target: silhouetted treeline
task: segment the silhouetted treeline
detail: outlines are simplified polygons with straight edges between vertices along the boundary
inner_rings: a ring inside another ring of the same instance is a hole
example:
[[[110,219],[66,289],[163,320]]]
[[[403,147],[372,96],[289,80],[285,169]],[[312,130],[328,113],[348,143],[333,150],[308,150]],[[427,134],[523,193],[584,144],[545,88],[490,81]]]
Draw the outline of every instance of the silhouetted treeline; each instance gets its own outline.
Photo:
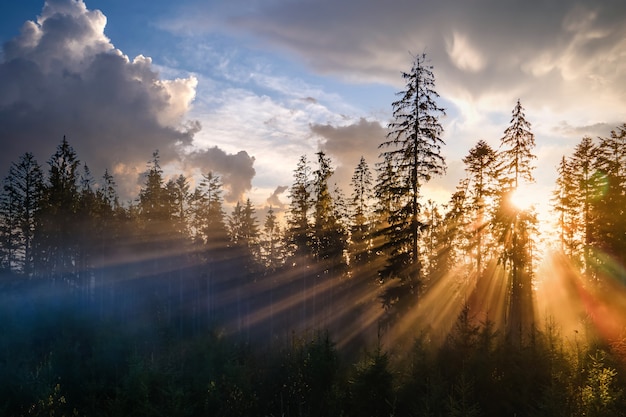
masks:
[[[573,260],[589,278],[596,279],[599,271],[610,269],[613,261],[622,266],[626,259],[626,123],[610,132],[610,136],[593,139],[587,136],[582,138],[569,157],[563,156],[558,168],[558,176],[554,194],[554,208],[558,216],[559,241],[563,252]],[[626,276],[621,272],[620,280],[624,280]]]
[[[240,202],[226,216],[218,176],[209,172],[192,192],[184,176],[165,181],[155,151],[137,200],[125,206],[118,202],[113,177],[106,172],[100,183],[92,179],[65,138],[49,162],[47,175],[28,152],[13,165],[5,182],[2,204],[3,274],[0,281],[2,337],[3,415],[30,415],[78,411],[87,415],[136,414],[193,415],[372,415],[391,414],[424,415],[615,415],[623,406],[624,352],[621,333],[608,333],[598,325],[602,307],[612,314],[624,313],[605,300],[616,266],[600,268],[600,225],[603,195],[624,193],[600,171],[595,171],[594,188],[579,180],[567,190],[573,197],[557,201],[594,209],[594,242],[573,244],[584,237],[585,223],[565,222],[567,212],[557,204],[564,250],[566,275],[585,286],[596,307],[585,298],[578,317],[582,332],[562,337],[557,323],[541,331],[533,316],[522,337],[511,337],[511,305],[499,312],[491,304],[495,285],[504,288],[500,295],[511,300],[511,268],[498,250],[497,223],[504,216],[531,216],[501,202],[489,167],[498,157],[483,140],[466,157],[468,177],[446,207],[429,202],[424,213],[421,301],[434,313],[413,315],[420,303],[400,314],[384,303],[393,288],[386,285],[379,272],[385,268],[384,225],[368,165],[362,158],[351,181],[354,191],[349,199],[327,186],[331,164],[322,151],[318,155],[319,169],[313,170],[304,156],[295,172],[286,224],[282,226],[271,208],[261,227],[251,201]],[[582,188],[597,198],[576,197]],[[394,325],[409,328],[390,336]],[[448,325],[435,326],[445,313]],[[626,136],[622,127],[612,138]],[[594,253],[593,263],[581,254]],[[448,309],[451,299],[459,308]]]
[[[164,175],[157,150],[149,161],[138,196],[128,203],[120,203],[114,177],[108,172],[95,179],[64,136],[45,168],[28,152],[9,168],[0,197],[0,324],[1,328],[0,365],[4,377],[0,412],[10,415],[69,414],[76,410],[87,415],[358,415],[615,415],[623,406],[624,329],[626,325],[623,297],[626,189],[626,124],[596,143],[586,137],[559,167],[554,208],[559,217],[560,253],[549,257],[553,269],[538,276],[537,268],[543,249],[535,208],[516,205],[515,192],[533,182],[535,138],[518,99],[497,151],[480,139],[463,160],[466,174],[446,205],[424,200],[423,187],[433,176],[445,174],[442,133],[432,70],[424,56],[418,56],[395,103],[387,137],[381,142],[381,156],[372,169],[363,157],[355,168],[349,191],[333,184],[334,163],[323,151],[298,159],[285,210],[270,207],[262,220],[249,199],[228,207],[222,199],[223,185],[218,172],[207,172],[197,179]],[[538,287],[548,283],[556,289],[538,302]]]
[[[328,209],[330,198],[327,190],[323,192],[327,201],[318,203],[316,215],[320,219],[315,228],[307,221],[303,244],[290,240],[296,229],[283,229],[271,207],[261,228],[251,201],[237,203],[228,216],[225,212],[220,176],[210,172],[205,174],[194,190],[190,189],[189,180],[182,175],[166,180],[160,167],[158,151],[154,153],[145,174],[145,181],[136,199],[128,204],[120,204],[113,176],[106,172],[100,181],[92,178],[87,166],[81,162],[67,139],[63,138],[45,171],[28,152],[12,166],[6,179],[0,210],[2,228],[0,252],[3,269],[15,279],[21,279],[33,286],[72,294],[74,303],[95,312],[100,319],[115,317],[130,321],[147,314],[156,315],[167,324],[177,324],[180,336],[192,335],[218,322],[225,332],[268,344],[277,339],[284,339],[290,332],[324,328],[346,331],[346,343],[361,336],[346,325],[357,322],[375,330],[376,319],[366,323],[359,319],[360,310],[376,302],[376,280],[350,279],[348,271],[348,230],[336,211]]]

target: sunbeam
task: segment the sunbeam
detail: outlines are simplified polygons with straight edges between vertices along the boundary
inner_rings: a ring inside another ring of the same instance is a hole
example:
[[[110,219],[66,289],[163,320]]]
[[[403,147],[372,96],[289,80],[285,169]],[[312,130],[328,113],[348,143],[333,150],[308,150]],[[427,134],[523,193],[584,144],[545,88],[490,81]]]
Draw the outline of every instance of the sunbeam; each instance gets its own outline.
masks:
[[[626,327],[626,288],[622,280],[623,269],[609,257],[598,252],[596,256],[603,259],[603,266],[594,276],[580,272],[570,259],[561,253],[554,251],[544,258],[544,262],[539,266],[537,275],[541,277],[536,286],[537,315],[544,326],[555,323],[565,338],[578,338],[582,337],[591,341],[598,339],[610,345],[621,346],[624,340]],[[626,361],[623,351],[618,350],[622,360]]]
[[[581,291],[583,291],[583,277],[572,265],[570,260],[560,252],[551,251],[544,259],[538,268],[537,274],[539,278],[536,283],[536,312],[539,326],[554,322],[563,334],[569,336],[585,332],[586,309],[581,299]]]
[[[393,346],[402,343],[410,343],[411,338],[421,334],[427,336],[435,346],[440,345],[445,339],[475,286],[476,278],[474,274],[467,274],[464,268],[458,268],[446,274],[430,286],[414,305],[401,319],[394,327],[389,336],[390,342]]]

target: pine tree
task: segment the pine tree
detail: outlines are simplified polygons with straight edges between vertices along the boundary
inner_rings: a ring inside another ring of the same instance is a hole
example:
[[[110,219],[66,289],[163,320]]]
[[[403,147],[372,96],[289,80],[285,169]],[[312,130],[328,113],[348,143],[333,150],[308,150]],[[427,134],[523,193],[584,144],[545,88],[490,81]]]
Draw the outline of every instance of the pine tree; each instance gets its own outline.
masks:
[[[499,171],[504,186],[507,188],[517,189],[521,182],[534,183],[534,178],[532,172],[534,168],[532,161],[537,157],[531,152],[535,146],[534,134],[531,131],[531,126],[525,117],[524,111],[519,98],[512,112],[512,116],[509,127],[505,130],[504,135],[501,140],[501,150],[498,156],[500,162]]]
[[[450,264],[449,259],[455,249],[450,239],[454,237],[447,232],[448,228],[439,206],[432,200],[428,200],[423,212],[423,220],[425,227],[423,232],[424,260],[423,270],[425,279],[431,283],[436,280],[450,270]],[[454,227],[453,225],[450,230]]]
[[[95,192],[97,208],[93,219],[95,232],[93,239],[94,251],[94,262],[96,266],[95,277],[96,293],[100,316],[102,317],[105,312],[107,296],[111,295],[116,284],[115,274],[119,272],[119,268],[113,268],[112,265],[117,265],[117,257],[124,252],[125,247],[131,243],[131,237],[136,228],[130,224],[129,216],[125,208],[120,205],[114,178],[106,169],[101,182],[97,187]]]
[[[165,270],[170,271],[171,257],[174,251],[181,251],[179,237],[176,233],[174,218],[176,209],[172,204],[172,197],[168,189],[160,163],[159,151],[155,150],[152,155],[152,159],[148,162],[144,185],[140,191],[138,205],[138,218],[139,233],[137,237],[142,244],[141,249],[147,252],[147,259],[151,259],[151,269],[158,274]]]
[[[571,259],[576,259],[579,254],[579,250],[581,246],[580,229],[585,227],[585,221],[581,224],[579,203],[580,195],[579,183],[576,179],[574,171],[574,165],[563,156],[557,168],[557,174],[556,187],[553,193],[552,204],[553,210],[557,216],[557,226],[561,251]],[[589,210],[583,210],[586,214]],[[588,217],[583,214],[583,218]]]
[[[230,263],[228,280],[233,287],[236,294],[236,306],[237,328],[240,333],[245,331],[247,335],[250,329],[248,319],[252,314],[250,310],[251,302],[252,283],[256,282],[257,276],[257,261],[259,232],[254,207],[248,198],[244,206],[241,202],[237,202],[228,220],[228,228],[230,239],[230,247],[228,252]]]
[[[372,227],[372,252],[376,255],[374,260],[377,273],[377,283],[384,284],[388,279],[386,272],[386,260],[389,259],[394,245],[387,237],[391,229],[390,216],[398,207],[398,202],[396,198],[395,185],[397,183],[395,170],[390,156],[386,155],[384,161],[377,164],[377,176],[374,188],[375,203],[374,212],[374,219]],[[382,300],[384,305],[386,305],[386,298],[383,293]]]
[[[44,185],[42,169],[35,159],[32,153],[27,152],[21,156],[17,163],[13,163],[5,180],[0,208],[2,231],[2,246],[6,253],[3,257],[6,266],[21,272],[26,276],[30,276],[33,270],[34,261],[33,256],[33,243],[39,210],[42,202]]]
[[[259,235],[259,231],[258,222],[256,216],[256,210],[253,205],[250,199],[247,197],[245,205],[243,209],[242,236],[246,245],[247,246],[252,249],[253,253],[258,252],[255,248],[258,244]]]
[[[439,214],[437,206],[431,203],[431,211],[428,223],[432,242],[428,242],[431,254],[430,265],[431,280],[436,280],[454,270],[458,279],[466,279],[470,268],[460,268],[461,265],[468,265],[464,258],[470,247],[470,236],[468,232],[470,222],[468,213],[467,194],[467,180],[462,180],[456,191],[451,196],[445,207],[445,212],[443,216]]]
[[[243,240],[242,236],[243,221],[242,206],[240,201],[238,201],[233,209],[231,214],[228,219],[228,229],[230,240],[236,245],[240,243],[240,240]]]
[[[116,183],[114,177],[106,170],[102,177],[102,183],[99,184],[95,192],[98,207],[96,218],[98,224],[96,234],[100,239],[100,252],[102,257],[107,256],[105,253],[113,249],[113,246],[120,241],[128,243],[128,236],[131,232],[123,227],[123,223],[127,220],[127,213],[124,207],[121,206],[116,188]],[[104,258],[100,261],[104,264]],[[122,236],[127,236],[123,239],[122,240]]]
[[[597,232],[594,229],[593,217],[595,213],[592,206],[593,201],[597,192],[599,178],[595,174],[595,164],[597,149],[590,137],[583,137],[581,141],[575,148],[570,160],[572,171],[576,185],[577,191],[571,196],[574,204],[578,205],[577,228],[580,229],[577,234],[581,235],[582,239],[584,268],[588,272],[590,272],[591,252],[591,248],[594,242],[594,236]]]
[[[163,171],[160,165],[160,157],[159,152],[157,149],[152,156],[152,160],[149,162],[144,186],[140,192],[139,199],[139,208],[147,230],[156,229],[169,219],[169,211],[163,175]]]
[[[39,212],[40,226],[37,230],[34,237],[37,253],[36,258],[37,268],[40,273],[54,277],[61,275],[69,280],[74,272],[78,244],[75,217],[80,199],[79,192],[79,179],[78,168],[80,164],[75,151],[64,136],[61,143],[48,162],[49,167],[48,183],[45,189],[42,208]]]
[[[260,237],[260,258],[268,273],[273,273],[279,266],[283,264],[284,258],[282,243],[282,235],[277,217],[271,205],[268,210]]]
[[[346,267],[344,253],[347,247],[347,235],[344,227],[340,220],[341,215],[329,188],[329,180],[333,173],[330,160],[322,150],[318,154],[318,168],[314,173],[313,186],[314,190],[313,235],[313,253],[318,264],[324,274],[342,273]]]
[[[169,208],[173,229],[180,238],[189,236],[188,227],[189,223],[190,201],[191,198],[189,182],[187,178],[182,174],[177,177],[168,181],[165,187],[167,195]]]
[[[475,250],[476,268],[477,272],[481,275],[483,268],[483,257],[486,235],[486,229],[488,225],[488,218],[486,218],[488,210],[488,201],[494,196],[496,187],[495,172],[497,158],[496,153],[484,140],[479,140],[477,144],[471,149],[468,154],[463,160],[466,166],[466,170],[468,182],[467,187],[470,215],[472,219],[471,231],[473,235],[471,247]]]
[[[385,150],[382,154],[384,161],[390,165],[393,175],[385,180],[393,179],[393,183],[386,184],[386,190],[379,190],[379,194],[389,193],[394,195],[388,219],[389,226],[385,230],[389,252],[387,264],[381,274],[382,279],[399,279],[399,284],[392,293],[384,295],[386,305],[394,304],[407,297],[416,300],[421,283],[422,275],[420,264],[420,238],[425,225],[420,221],[421,203],[421,187],[435,175],[442,175],[446,170],[445,160],[441,153],[443,128],[438,118],[446,112],[435,102],[439,96],[435,90],[435,80],[431,65],[427,64],[426,55],[416,56],[410,72],[402,74],[406,84],[405,90],[398,93],[401,98],[393,103],[393,118],[389,125],[388,139],[379,146]]]
[[[19,217],[18,212],[17,197],[14,191],[17,186],[17,179],[10,174],[4,179],[4,185],[3,192],[0,197],[0,269],[9,271],[18,269],[18,251],[21,243],[21,239],[19,231]]]
[[[77,235],[78,242],[77,255],[77,277],[83,287],[87,286],[92,275],[94,264],[94,258],[98,240],[96,237],[99,230],[97,224],[99,207],[96,193],[93,189],[93,185],[94,181],[87,164],[83,164],[83,169],[80,178],[79,200],[76,213]]]
[[[294,174],[294,181],[289,192],[290,204],[287,217],[287,224],[286,237],[291,257],[296,262],[304,262],[306,263],[312,252],[311,243],[312,229],[309,217],[313,207],[311,192],[312,182],[311,177],[311,170],[307,158],[304,154],[300,159]]]
[[[372,174],[363,155],[354,171],[351,181],[352,192],[350,204],[352,211],[350,232],[351,236],[351,261],[356,267],[365,266],[370,262],[373,255],[372,248],[373,243],[372,238],[374,216],[373,209],[374,199]]]
[[[241,202],[237,202],[228,220],[228,227],[230,239],[234,246],[245,252],[246,256],[251,260],[257,256],[258,250],[259,229],[255,215],[255,210],[249,197],[243,206]]]
[[[512,343],[520,343],[532,327],[530,321],[532,317],[532,293],[531,289],[532,271],[532,257],[531,252],[534,227],[536,216],[532,210],[519,210],[513,203],[511,199],[512,194],[524,183],[528,184],[534,182],[532,161],[536,158],[532,152],[535,142],[530,123],[526,120],[523,108],[519,99],[513,111],[510,124],[501,140],[501,149],[498,155],[498,175],[500,190],[497,196],[496,209],[492,225],[501,245],[500,258],[504,266],[509,268],[511,283],[511,298],[508,315],[508,335]]]
[[[116,209],[120,205],[118,195],[116,189],[116,183],[113,176],[106,170],[102,177],[103,181],[102,185],[97,189],[97,194],[102,202],[112,209]]]
[[[602,137],[596,149],[596,160],[594,166],[597,173],[595,179],[596,195],[592,205],[594,213],[593,219],[594,245],[605,253],[618,259],[622,265],[626,259],[625,255],[626,247],[626,123],[611,132],[610,137]]]
[[[198,187],[194,197],[196,201],[195,218],[197,225],[197,232],[200,239],[210,249],[220,250],[226,247],[228,243],[228,235],[225,220],[225,214],[223,209],[222,188],[221,178],[213,172],[208,172],[207,174],[203,174],[203,178]]]
[[[225,221],[225,215],[223,207],[222,190],[222,184],[220,176],[211,171],[202,175],[202,179],[194,191],[191,198],[191,230],[198,263],[202,266],[199,283],[200,287],[196,300],[199,308],[204,310],[206,314],[205,319],[209,322],[215,319],[214,315],[218,311],[217,302],[219,293],[231,273],[223,270],[227,266],[229,243],[228,233]]]

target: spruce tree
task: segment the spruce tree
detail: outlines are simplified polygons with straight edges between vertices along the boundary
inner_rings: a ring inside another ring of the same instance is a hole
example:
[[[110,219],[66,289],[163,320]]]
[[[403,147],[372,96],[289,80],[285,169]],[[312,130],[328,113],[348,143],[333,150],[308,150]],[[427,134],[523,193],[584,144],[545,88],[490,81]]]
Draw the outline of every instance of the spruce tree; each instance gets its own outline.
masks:
[[[245,205],[240,202],[237,202],[228,220],[228,227],[231,243],[233,247],[238,253],[237,255],[250,273],[258,256],[259,248],[259,229],[254,207],[250,199],[247,199]]]
[[[294,181],[289,191],[290,204],[287,215],[287,220],[286,239],[290,253],[290,257],[293,258],[295,263],[308,262],[312,251],[311,243],[312,227],[309,219],[313,206],[311,191],[312,186],[311,169],[306,155],[302,155],[294,172]]]
[[[386,260],[390,258],[390,254],[393,248],[393,242],[386,237],[391,231],[390,215],[398,208],[398,202],[396,198],[395,185],[397,183],[395,170],[390,156],[386,155],[384,161],[377,164],[377,176],[374,188],[375,203],[374,212],[374,219],[372,227],[372,252],[376,255],[374,259],[376,270],[376,279],[379,284],[384,284],[389,278],[386,272]],[[387,306],[386,297],[383,293],[382,297],[383,305]]]
[[[594,228],[594,223],[593,218],[597,214],[593,205],[598,186],[601,179],[595,173],[597,148],[590,137],[584,136],[575,148],[569,162],[575,184],[575,188],[569,197],[578,208],[575,220],[576,234],[582,243],[583,253],[583,263],[585,271],[591,273],[591,261],[592,246],[595,240],[594,236],[597,236],[597,232]]]
[[[594,245],[603,252],[619,260],[622,265],[626,259],[626,200],[626,123],[611,132],[610,137],[601,137],[596,150],[596,158],[594,166],[596,172],[595,181],[596,195],[592,205],[592,209],[594,213],[593,218]]]
[[[557,226],[560,248],[561,252],[571,259],[576,259],[579,254],[579,250],[581,246],[580,229],[584,229],[584,222],[581,224],[579,203],[580,195],[579,185],[576,180],[574,170],[574,166],[564,155],[557,168],[557,172],[556,187],[552,194],[552,208],[557,217]]]
[[[276,215],[272,207],[270,206],[266,215],[262,230],[260,234],[260,258],[268,273],[274,272],[283,262],[284,258],[282,242],[282,235],[279,223]]]
[[[531,131],[531,125],[526,119],[523,108],[519,98],[512,112],[512,117],[509,125],[504,132],[504,136],[501,139],[501,149],[498,156],[500,162],[499,171],[500,177],[504,186],[509,189],[517,189],[521,182],[534,183],[534,178],[532,172],[535,169],[531,162],[537,157],[532,153],[535,146],[535,140],[534,135]]]
[[[41,206],[44,189],[43,173],[41,167],[37,162],[32,153],[27,152],[21,156],[18,162],[12,164],[5,179],[0,207],[0,213],[2,229],[2,246],[5,252],[3,258],[6,267],[19,271],[28,277],[32,274],[34,262],[33,243],[37,225],[38,212]]]
[[[17,179],[10,174],[4,179],[4,185],[3,192],[0,196],[0,270],[4,270],[9,271],[14,270],[18,270],[18,251],[21,244],[21,237],[19,231],[19,218],[16,194],[13,190],[17,188]]]
[[[38,214],[40,218],[40,227],[38,227],[34,238],[37,249],[36,261],[39,272],[52,277],[64,277],[69,280],[75,271],[77,247],[78,243],[75,217],[79,202],[79,176],[78,169],[80,162],[75,151],[64,136],[56,151],[48,161],[49,168],[48,183],[45,189],[42,207]]]
[[[496,152],[483,140],[479,140],[477,144],[471,149],[468,154],[463,160],[466,166],[465,170],[467,174],[468,183],[467,187],[470,215],[472,218],[471,234],[473,235],[470,249],[475,251],[476,267],[478,274],[482,273],[483,265],[485,241],[487,237],[486,232],[488,221],[487,215],[488,209],[488,201],[494,196],[496,188],[495,176],[496,160],[497,162]]]
[[[429,282],[432,283],[449,271],[451,267],[449,260],[451,255],[456,251],[455,244],[457,243],[454,238],[453,233],[458,230],[455,225],[448,225],[445,218],[442,214],[439,206],[432,200],[429,199],[423,210],[423,219],[425,227],[423,232],[424,260],[423,271]],[[454,193],[450,201],[457,201],[458,193]]]
[[[351,243],[351,262],[357,267],[365,266],[369,263],[373,255],[372,248],[372,236],[374,216],[373,209],[374,199],[372,174],[363,155],[354,171],[351,181],[352,192],[350,201],[351,211],[351,221],[350,225]]]
[[[392,104],[393,108],[392,121],[388,124],[389,132],[386,139],[380,146],[384,151],[380,154],[393,172],[393,183],[388,184],[378,194],[391,193],[394,199],[388,218],[389,225],[384,232],[387,240],[389,255],[386,266],[381,272],[382,280],[397,279],[399,283],[392,292],[383,296],[386,305],[399,303],[408,299],[416,301],[423,277],[420,265],[420,239],[424,226],[419,216],[422,209],[421,196],[421,187],[435,175],[440,175],[445,172],[446,164],[440,148],[445,144],[442,138],[443,128],[438,119],[446,113],[437,102],[438,94],[435,90],[435,79],[432,66],[428,64],[425,54],[415,57],[411,70],[402,74],[406,88],[398,94],[400,98]]]
[[[96,194],[93,188],[94,182],[91,172],[87,164],[83,164],[82,172],[80,179],[79,200],[76,215],[77,230],[76,230],[78,242],[77,254],[78,277],[85,288],[89,284],[90,279],[93,275],[93,271],[95,260],[95,254],[98,244],[97,233],[100,231],[97,224],[99,212],[99,206]]]
[[[163,222],[169,220],[170,211],[168,205],[167,197],[163,175],[163,171],[160,165],[160,156],[158,150],[153,153],[151,162],[149,162],[144,186],[140,192],[139,199],[139,207],[146,230],[156,232]]]
[[[225,214],[223,209],[222,184],[220,176],[212,172],[204,173],[195,195],[197,201],[195,214],[198,232],[201,241],[211,249],[220,250],[226,247],[228,243],[228,235],[225,220]]]
[[[535,142],[530,123],[526,119],[520,100],[518,100],[513,110],[510,125],[505,130],[498,155],[498,168],[499,192],[496,198],[496,208],[492,225],[500,245],[500,259],[509,272],[511,290],[508,316],[507,333],[512,343],[521,343],[532,327],[532,293],[531,289],[532,273],[532,242],[536,215],[532,209],[522,210],[514,205],[512,199],[513,193],[523,184],[529,184],[534,182],[532,161],[536,158],[533,152]]]
[[[190,205],[190,201],[191,197],[189,181],[184,175],[180,174],[180,175],[167,181],[165,188],[166,190],[169,209],[171,216],[172,226],[176,234],[180,237],[187,237],[189,233],[188,232]]]
[[[346,268],[344,253],[347,248],[347,234],[341,219],[336,199],[331,195],[329,180],[334,172],[331,166],[331,160],[321,151],[317,153],[318,159],[318,168],[313,174],[314,201],[313,222],[313,248],[315,259],[323,274],[329,274],[342,273]]]

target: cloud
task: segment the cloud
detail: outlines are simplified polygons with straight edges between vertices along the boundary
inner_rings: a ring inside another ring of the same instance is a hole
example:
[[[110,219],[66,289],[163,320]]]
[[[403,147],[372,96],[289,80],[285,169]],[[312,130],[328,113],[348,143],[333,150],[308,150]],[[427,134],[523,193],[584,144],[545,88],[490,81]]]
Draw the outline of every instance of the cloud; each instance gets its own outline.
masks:
[[[479,3],[450,0],[415,2],[411,0],[346,0],[339,2],[331,0],[277,0],[270,2],[258,2],[250,7],[221,6],[213,5],[203,13],[196,9],[194,17],[186,21],[196,30],[224,34],[295,61],[327,79],[336,79],[364,84],[365,91],[372,85],[392,85],[396,90],[404,87],[400,72],[410,68],[412,55],[425,52],[434,68],[436,88],[448,113],[441,121],[444,126],[445,151],[450,168],[461,159],[477,139],[484,139],[496,147],[510,119],[510,113],[518,97],[522,101],[537,138],[537,153],[547,155],[539,164],[549,167],[556,165],[542,147],[567,146],[576,138],[559,136],[576,133],[570,129],[561,129],[562,121],[572,126],[613,125],[615,120],[623,119],[626,97],[626,9],[622,2],[602,0],[591,3],[574,0],[515,2],[488,0]],[[322,145],[340,165],[335,175],[343,180],[348,177],[350,159],[361,150],[342,135],[347,134],[342,121],[314,122],[311,131],[322,138]],[[184,13],[177,18],[185,21]]]
[[[88,11],[83,1],[65,0],[45,1],[42,12],[36,22],[30,21],[25,22],[21,31],[21,35],[11,40],[4,45],[4,54],[6,62],[16,59],[25,59],[36,64],[44,74],[62,69],[71,72],[79,72],[87,68],[90,64],[91,59],[101,53],[111,52],[113,48],[109,40],[103,33],[108,19],[98,10]]]
[[[372,162],[376,160],[380,152],[378,147],[385,139],[387,131],[378,121],[369,121],[365,118],[361,118],[352,124],[342,126],[315,124],[311,125],[311,131],[323,138],[323,143],[322,148],[329,154],[343,161],[350,161],[354,162],[354,168],[358,163],[361,156]]]
[[[216,145],[227,152],[236,153],[240,149],[244,149],[255,158],[254,163],[256,173],[253,186],[246,195],[260,203],[264,203],[267,197],[277,186],[291,181],[291,175],[301,155],[311,155],[317,150],[318,140],[309,129],[312,124],[345,122],[345,117],[337,111],[347,108],[337,95],[328,93],[299,79],[271,73],[267,68],[254,66],[249,67],[237,61],[231,61],[219,70],[232,74],[239,74],[227,86],[208,83],[200,76],[198,98],[190,115],[201,120],[204,128],[194,137],[194,151],[199,148],[206,149]]]
[[[198,150],[188,155],[186,159],[201,170],[202,173],[215,172],[219,174],[227,192],[224,196],[225,201],[231,203],[240,201],[245,191],[249,190],[252,186],[251,182],[256,172],[253,166],[255,158],[248,155],[247,151],[240,151],[235,154],[228,154],[217,147],[213,147],[206,150]]]
[[[284,203],[278,198],[290,187],[286,186],[278,186],[267,199],[266,201],[268,205],[272,207],[281,209],[285,207],[285,203]]]
[[[451,41],[446,42],[446,50],[453,64],[458,68],[465,71],[476,72],[481,71],[485,66],[485,62],[480,52],[479,52],[472,46],[470,44],[467,38],[454,31]]]
[[[311,131],[322,138],[320,146],[334,161],[339,161],[332,179],[345,188],[349,185],[354,170],[363,155],[374,175],[374,169],[380,153],[379,144],[385,140],[387,130],[377,121],[368,121],[364,117],[351,124],[342,126],[315,124],[311,126]]]
[[[200,151],[192,161],[183,161],[185,150],[193,146],[201,126],[199,122],[187,118],[196,95],[198,80],[194,75],[164,80],[150,58],[140,55],[131,60],[115,47],[103,33],[108,19],[98,10],[88,10],[83,0],[47,0],[38,19],[24,23],[20,34],[3,45],[3,53],[0,63],[0,136],[3,142],[0,165],[6,167],[26,151],[34,152],[40,162],[45,162],[65,135],[82,161],[88,164],[94,176],[99,178],[106,169],[115,174],[121,199],[134,198],[143,179],[140,175],[154,150],[159,150],[162,165],[197,163],[199,168],[213,167],[223,173],[223,181],[230,191],[229,197],[235,198],[248,187],[254,172],[254,159],[244,152],[229,154],[217,148]]]
[[[593,138],[600,137],[605,137],[609,135],[612,130],[614,130],[620,123],[598,123],[582,126],[573,126],[563,120],[558,126],[554,128],[555,132],[578,139],[581,139],[585,136],[589,136]]]
[[[626,100],[626,37],[626,8],[622,3],[609,0],[587,3],[570,0],[547,2],[537,0],[521,3],[488,0],[479,4],[446,0],[415,3],[409,0],[346,0],[338,3],[332,0],[277,0],[243,8],[237,1],[227,6],[210,5],[204,12],[195,9],[193,17],[183,14],[177,18],[178,26],[185,21],[195,30],[228,33],[257,45],[283,51],[307,65],[318,73],[364,83],[375,82],[401,86],[400,71],[410,68],[410,53],[426,51],[434,66],[440,94],[456,102],[467,99],[483,112],[508,112],[511,102],[520,96],[528,106],[553,108],[574,115],[579,106],[589,107],[589,118],[617,117]],[[505,101],[492,98],[506,96]]]

